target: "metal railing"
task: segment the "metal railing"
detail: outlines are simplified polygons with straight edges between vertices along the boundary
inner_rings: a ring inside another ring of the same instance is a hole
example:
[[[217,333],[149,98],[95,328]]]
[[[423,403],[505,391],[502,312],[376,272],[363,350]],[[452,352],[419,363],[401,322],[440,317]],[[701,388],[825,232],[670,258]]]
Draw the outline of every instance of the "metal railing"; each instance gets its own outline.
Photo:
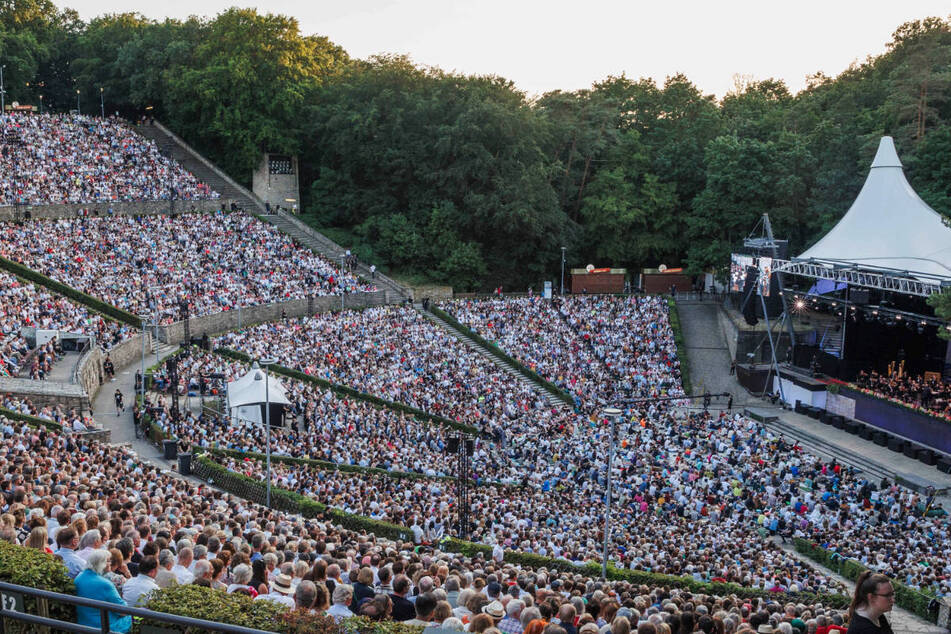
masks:
[[[108,634],[112,631],[109,626],[109,616],[110,612],[168,625],[186,628],[199,628],[205,631],[219,632],[223,634],[268,634],[266,631],[159,612],[142,608],[131,607],[13,584],[0,582],[0,634],[4,634],[7,630],[6,619],[41,627],[47,627],[62,631],[96,634]],[[23,597],[27,597],[99,610],[101,626],[97,628],[25,612]]]

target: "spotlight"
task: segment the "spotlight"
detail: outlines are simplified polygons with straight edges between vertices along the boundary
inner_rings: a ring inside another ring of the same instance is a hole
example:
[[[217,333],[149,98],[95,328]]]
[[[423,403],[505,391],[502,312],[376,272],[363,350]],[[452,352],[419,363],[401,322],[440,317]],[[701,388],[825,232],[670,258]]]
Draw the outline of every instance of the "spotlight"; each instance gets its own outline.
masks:
[[[794,309],[798,311],[801,311],[805,309],[806,305],[806,304],[803,300],[799,299],[797,299],[794,304]]]

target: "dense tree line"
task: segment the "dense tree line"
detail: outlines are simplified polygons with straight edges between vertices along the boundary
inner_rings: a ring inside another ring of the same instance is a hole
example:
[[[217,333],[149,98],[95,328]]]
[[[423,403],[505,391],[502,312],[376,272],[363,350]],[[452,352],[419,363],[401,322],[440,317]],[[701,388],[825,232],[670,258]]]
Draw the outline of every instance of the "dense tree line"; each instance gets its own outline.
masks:
[[[301,156],[303,206],[311,221],[346,236],[358,252],[378,263],[464,288],[522,287],[556,275],[562,246],[568,247],[570,265],[684,266],[693,271],[720,269],[763,212],[769,212],[778,236],[789,238],[792,253],[800,252],[836,223],[859,191],[881,134],[893,135],[913,185],[928,204],[951,215],[951,23],[935,18],[900,25],[884,53],[853,66],[837,77],[812,76],[807,89],[794,96],[780,80],[742,81],[721,101],[703,94],[686,76],[674,75],[663,83],[612,76],[584,91],[549,93],[531,100],[503,78],[449,74],[394,55],[358,61],[324,37],[302,35],[295,19],[234,8],[208,19],[151,21],[135,14],[106,15],[84,24],[73,11],[57,9],[49,0],[0,0],[0,53],[10,100],[17,99],[60,111],[75,107],[77,89],[85,112],[98,112],[100,89],[108,111],[132,117],[151,112],[244,183],[264,150]]]

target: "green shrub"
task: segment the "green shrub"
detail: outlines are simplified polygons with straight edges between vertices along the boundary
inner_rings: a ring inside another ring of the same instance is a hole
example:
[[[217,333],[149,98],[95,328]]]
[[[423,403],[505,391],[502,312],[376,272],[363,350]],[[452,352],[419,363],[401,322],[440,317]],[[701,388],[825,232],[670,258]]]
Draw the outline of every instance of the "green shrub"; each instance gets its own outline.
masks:
[[[48,277],[20,263],[0,257],[0,267],[24,279],[28,280],[59,294],[69,298],[117,321],[131,325],[137,328],[141,327],[141,321],[139,317]]]
[[[690,374],[689,363],[682,325],[676,303],[672,298],[668,298],[669,316],[669,320],[674,334],[674,338],[680,365],[681,380],[684,392],[688,395],[692,394],[692,386]]]
[[[224,591],[193,585],[180,585],[154,591],[145,606],[148,609],[165,613],[264,630],[273,631],[287,607],[269,601],[253,601],[249,596],[236,593],[227,595]],[[160,627],[169,627],[158,622],[146,623]]]
[[[34,427],[42,427],[59,432],[64,428],[58,423],[30,415],[0,407],[0,415],[12,420],[16,420],[24,422]]]
[[[11,544],[0,540],[0,581],[63,594],[75,594],[75,587],[64,564],[54,556],[43,551]],[[48,615],[52,618],[75,622],[76,614],[74,606],[58,603],[48,603]],[[24,597],[24,607],[28,613],[37,614],[39,609],[36,599]],[[25,626],[24,631],[32,631],[31,626]]]
[[[545,379],[535,372],[529,369],[512,357],[500,349],[498,345],[489,342],[473,330],[463,325],[450,314],[431,304],[429,310],[455,330],[471,339],[487,351],[546,391],[555,396],[574,409],[575,402],[571,395]]]
[[[270,367],[270,372],[328,389],[338,395],[369,403],[381,408],[385,408],[406,413],[424,422],[428,422],[458,430],[473,435],[479,435],[480,431],[476,428],[444,417],[432,414],[403,404],[390,401],[335,383],[280,365],[274,365]],[[249,355],[231,349],[218,347],[215,351],[219,355],[246,363],[252,363],[252,359]]]

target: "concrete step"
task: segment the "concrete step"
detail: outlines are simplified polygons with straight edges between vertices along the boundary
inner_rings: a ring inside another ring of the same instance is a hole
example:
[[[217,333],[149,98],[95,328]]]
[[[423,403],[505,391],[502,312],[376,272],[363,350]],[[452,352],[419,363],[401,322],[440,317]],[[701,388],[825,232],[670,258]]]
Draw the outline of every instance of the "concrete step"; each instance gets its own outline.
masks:
[[[809,453],[827,459],[836,458],[839,463],[856,468],[868,477],[876,481],[886,477],[894,481],[896,476],[895,472],[855,452],[835,444],[830,443],[819,437],[788,424],[778,417],[773,418],[767,417],[767,421],[763,423],[764,427],[775,435],[780,435],[787,439],[794,441]]]
[[[179,143],[161,129],[154,125],[143,125],[136,128],[140,135],[153,140],[157,145],[162,153],[174,159],[197,178],[220,194],[223,200],[234,200],[241,208],[257,212],[263,210],[263,205],[257,200],[247,194],[247,192],[235,187],[213,170],[193,151]]]

